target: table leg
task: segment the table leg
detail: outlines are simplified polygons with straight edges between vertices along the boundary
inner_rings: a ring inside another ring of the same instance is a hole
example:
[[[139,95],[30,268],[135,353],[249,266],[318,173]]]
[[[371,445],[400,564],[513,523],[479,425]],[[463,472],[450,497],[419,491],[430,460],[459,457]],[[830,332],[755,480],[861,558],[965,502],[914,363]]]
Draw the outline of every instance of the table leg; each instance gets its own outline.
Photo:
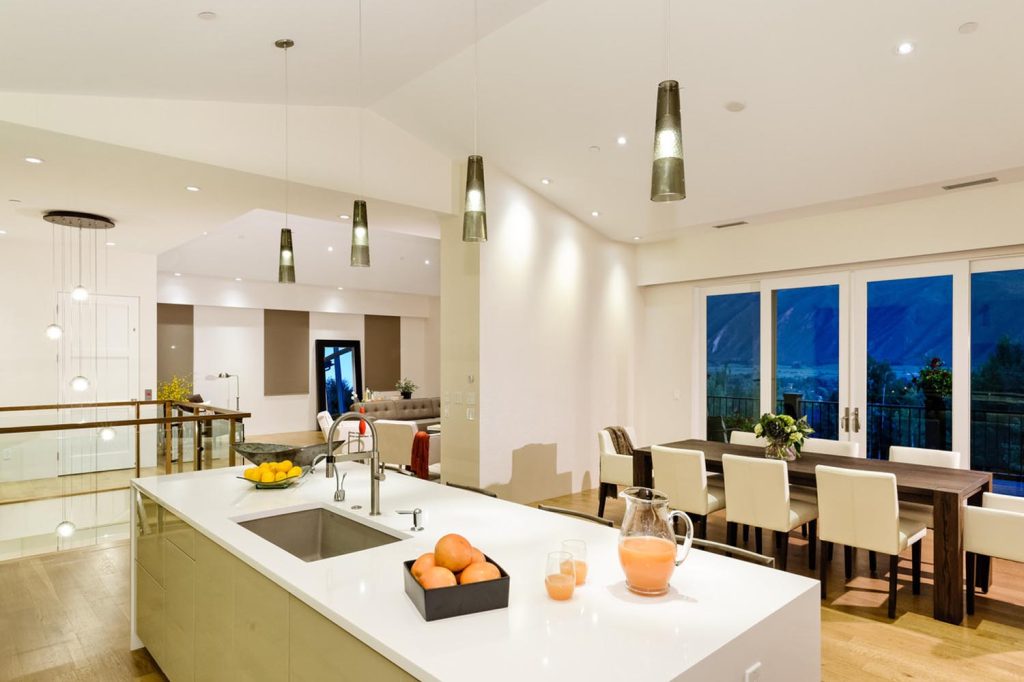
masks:
[[[652,488],[653,486],[652,459],[650,455],[634,451],[633,456],[633,485],[638,486]]]
[[[933,615],[935,619],[955,624],[962,623],[964,612],[964,595],[963,508],[959,494],[935,491],[934,499],[934,592]]]

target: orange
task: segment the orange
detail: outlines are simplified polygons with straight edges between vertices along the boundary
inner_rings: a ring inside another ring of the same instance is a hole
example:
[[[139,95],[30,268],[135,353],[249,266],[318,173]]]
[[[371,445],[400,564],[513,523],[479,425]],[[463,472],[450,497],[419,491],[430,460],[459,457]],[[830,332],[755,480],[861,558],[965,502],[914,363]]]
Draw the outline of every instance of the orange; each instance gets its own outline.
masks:
[[[420,584],[426,589],[433,589],[437,588],[455,586],[457,583],[455,576],[449,569],[436,566],[425,571],[419,580]]]
[[[478,549],[474,547],[471,547],[472,557],[471,563],[482,563],[486,561],[485,555]]]
[[[457,534],[447,534],[437,542],[434,553],[436,565],[445,568],[454,573],[462,570],[472,562],[473,557],[471,544],[462,536]]]
[[[418,580],[420,579],[423,573],[430,569],[435,567],[434,553],[425,553],[416,560],[410,569],[413,576]]]
[[[472,563],[463,570],[460,575],[459,581],[462,585],[473,583],[498,579],[501,577],[499,569],[493,564],[488,562]]]

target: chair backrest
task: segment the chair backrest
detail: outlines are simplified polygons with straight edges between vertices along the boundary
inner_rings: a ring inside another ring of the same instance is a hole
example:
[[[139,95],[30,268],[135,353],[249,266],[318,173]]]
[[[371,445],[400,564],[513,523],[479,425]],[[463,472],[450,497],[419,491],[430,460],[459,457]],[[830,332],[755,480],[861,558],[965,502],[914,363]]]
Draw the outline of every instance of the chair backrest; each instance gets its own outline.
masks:
[[[710,415],[706,417],[706,440],[720,442],[728,442],[727,434],[727,430],[724,417],[720,415]]]
[[[670,507],[690,513],[703,515],[707,513],[708,506],[707,485],[707,477],[704,452],[695,450],[671,448],[662,446],[651,447],[653,473],[656,487],[668,497]]]
[[[333,422],[333,419],[329,411],[324,410],[318,413],[316,417],[317,421],[325,439],[325,442],[329,432],[330,428]]]
[[[774,567],[775,561],[773,557],[760,554],[753,551],[735,547],[726,544],[700,539],[696,537],[692,539],[692,547],[700,550],[727,555],[731,558],[739,559],[745,561],[768,567]],[[680,536],[676,536],[677,544],[684,544],[685,538]]]
[[[756,527],[785,532],[790,530],[790,500],[787,463],[781,460],[724,454],[722,458],[726,500],[726,516],[728,521],[752,525]]]
[[[763,447],[767,444],[765,440],[756,436],[751,432],[733,430],[730,435],[730,444],[735,444],[760,447]]]
[[[899,535],[899,509],[895,474],[884,472],[863,471],[819,465],[815,469],[817,485],[818,533],[821,540],[888,554],[898,554],[900,550]]]
[[[987,508],[998,509],[1011,512],[1024,514],[1024,498],[1010,495],[985,492],[987,493],[983,493],[982,506]]]
[[[889,460],[893,462],[905,463],[950,468],[959,468],[961,458],[959,452],[942,450],[899,446],[890,446]]]
[[[618,454],[615,451],[611,436],[606,430],[602,428],[598,432],[599,453],[602,455],[613,455]],[[635,430],[633,426],[625,426],[624,428],[633,443],[634,447],[638,447],[640,445],[637,441]]]
[[[606,519],[579,511],[545,505],[538,505],[538,509],[545,511],[569,516],[581,519],[609,527],[613,527],[613,521],[610,519]]]
[[[405,466],[410,466],[412,458],[412,448],[413,440],[418,430],[415,422],[384,420],[377,420],[375,423],[378,441],[376,445],[379,451],[381,463]]]
[[[964,507],[964,547],[966,551],[1020,562],[1024,562],[1024,498],[992,493],[984,493],[982,507],[968,506]]]
[[[859,443],[852,441],[842,441],[826,439],[812,438],[806,438],[802,450],[814,453],[859,458],[867,456],[860,453]]]

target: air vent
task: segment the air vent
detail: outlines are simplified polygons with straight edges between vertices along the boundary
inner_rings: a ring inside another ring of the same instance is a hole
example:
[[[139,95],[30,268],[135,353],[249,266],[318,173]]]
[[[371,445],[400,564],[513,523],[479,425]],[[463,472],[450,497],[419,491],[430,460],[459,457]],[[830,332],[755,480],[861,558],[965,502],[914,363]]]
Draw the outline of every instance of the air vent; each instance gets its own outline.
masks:
[[[943,186],[943,189],[947,191],[954,190],[986,184],[997,182],[999,178],[993,177],[986,178],[970,181],[959,183]]]
[[[716,225],[712,228],[719,229],[746,225],[749,223],[746,221],[737,221]]]

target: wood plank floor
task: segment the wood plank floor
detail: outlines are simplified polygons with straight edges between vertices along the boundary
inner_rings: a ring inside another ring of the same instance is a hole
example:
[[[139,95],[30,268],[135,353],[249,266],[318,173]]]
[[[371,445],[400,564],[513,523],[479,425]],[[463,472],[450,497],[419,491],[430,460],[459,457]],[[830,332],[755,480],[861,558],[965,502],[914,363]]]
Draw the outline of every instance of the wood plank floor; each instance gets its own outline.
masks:
[[[822,678],[826,680],[915,680],[946,681],[1024,679],[1024,565],[994,561],[995,582],[988,596],[979,595],[977,613],[959,627],[931,619],[931,539],[925,539],[922,595],[910,595],[909,555],[901,564],[898,617],[894,623],[885,617],[887,583],[885,574],[869,577],[866,553],[859,554],[853,580],[844,586],[841,552],[837,552],[831,567],[829,596],[822,608]],[[0,562],[0,680],[153,681],[165,679],[146,651],[128,652],[130,546],[125,542],[105,546]],[[544,501],[549,504],[594,513],[597,507],[596,490]],[[806,543],[795,532],[791,537],[790,570],[806,573]],[[711,518],[709,538],[724,541],[724,521],[719,513]],[[623,502],[609,499],[606,515],[618,524],[623,514]]]
[[[930,530],[922,550],[922,588],[920,596],[910,594],[910,551],[901,559],[897,617],[894,622],[886,619],[888,581],[887,562],[875,579],[869,575],[867,552],[858,552],[852,581],[845,583],[841,547],[835,554],[828,577],[829,591],[822,607],[822,679],[843,681],[888,680],[918,680],[960,682],[971,680],[1024,680],[1024,565],[994,559],[994,583],[988,595],[978,595],[975,614],[958,627],[932,619],[932,543]],[[544,501],[542,503],[596,514],[599,500],[596,489]],[[790,536],[789,570],[817,578],[807,568],[807,544],[797,531]],[[708,539],[725,543],[725,514],[717,513],[710,518]],[[605,516],[620,525],[624,511],[623,501],[608,499]],[[764,536],[764,552],[771,553],[770,533]],[[747,547],[753,549],[753,532]]]

